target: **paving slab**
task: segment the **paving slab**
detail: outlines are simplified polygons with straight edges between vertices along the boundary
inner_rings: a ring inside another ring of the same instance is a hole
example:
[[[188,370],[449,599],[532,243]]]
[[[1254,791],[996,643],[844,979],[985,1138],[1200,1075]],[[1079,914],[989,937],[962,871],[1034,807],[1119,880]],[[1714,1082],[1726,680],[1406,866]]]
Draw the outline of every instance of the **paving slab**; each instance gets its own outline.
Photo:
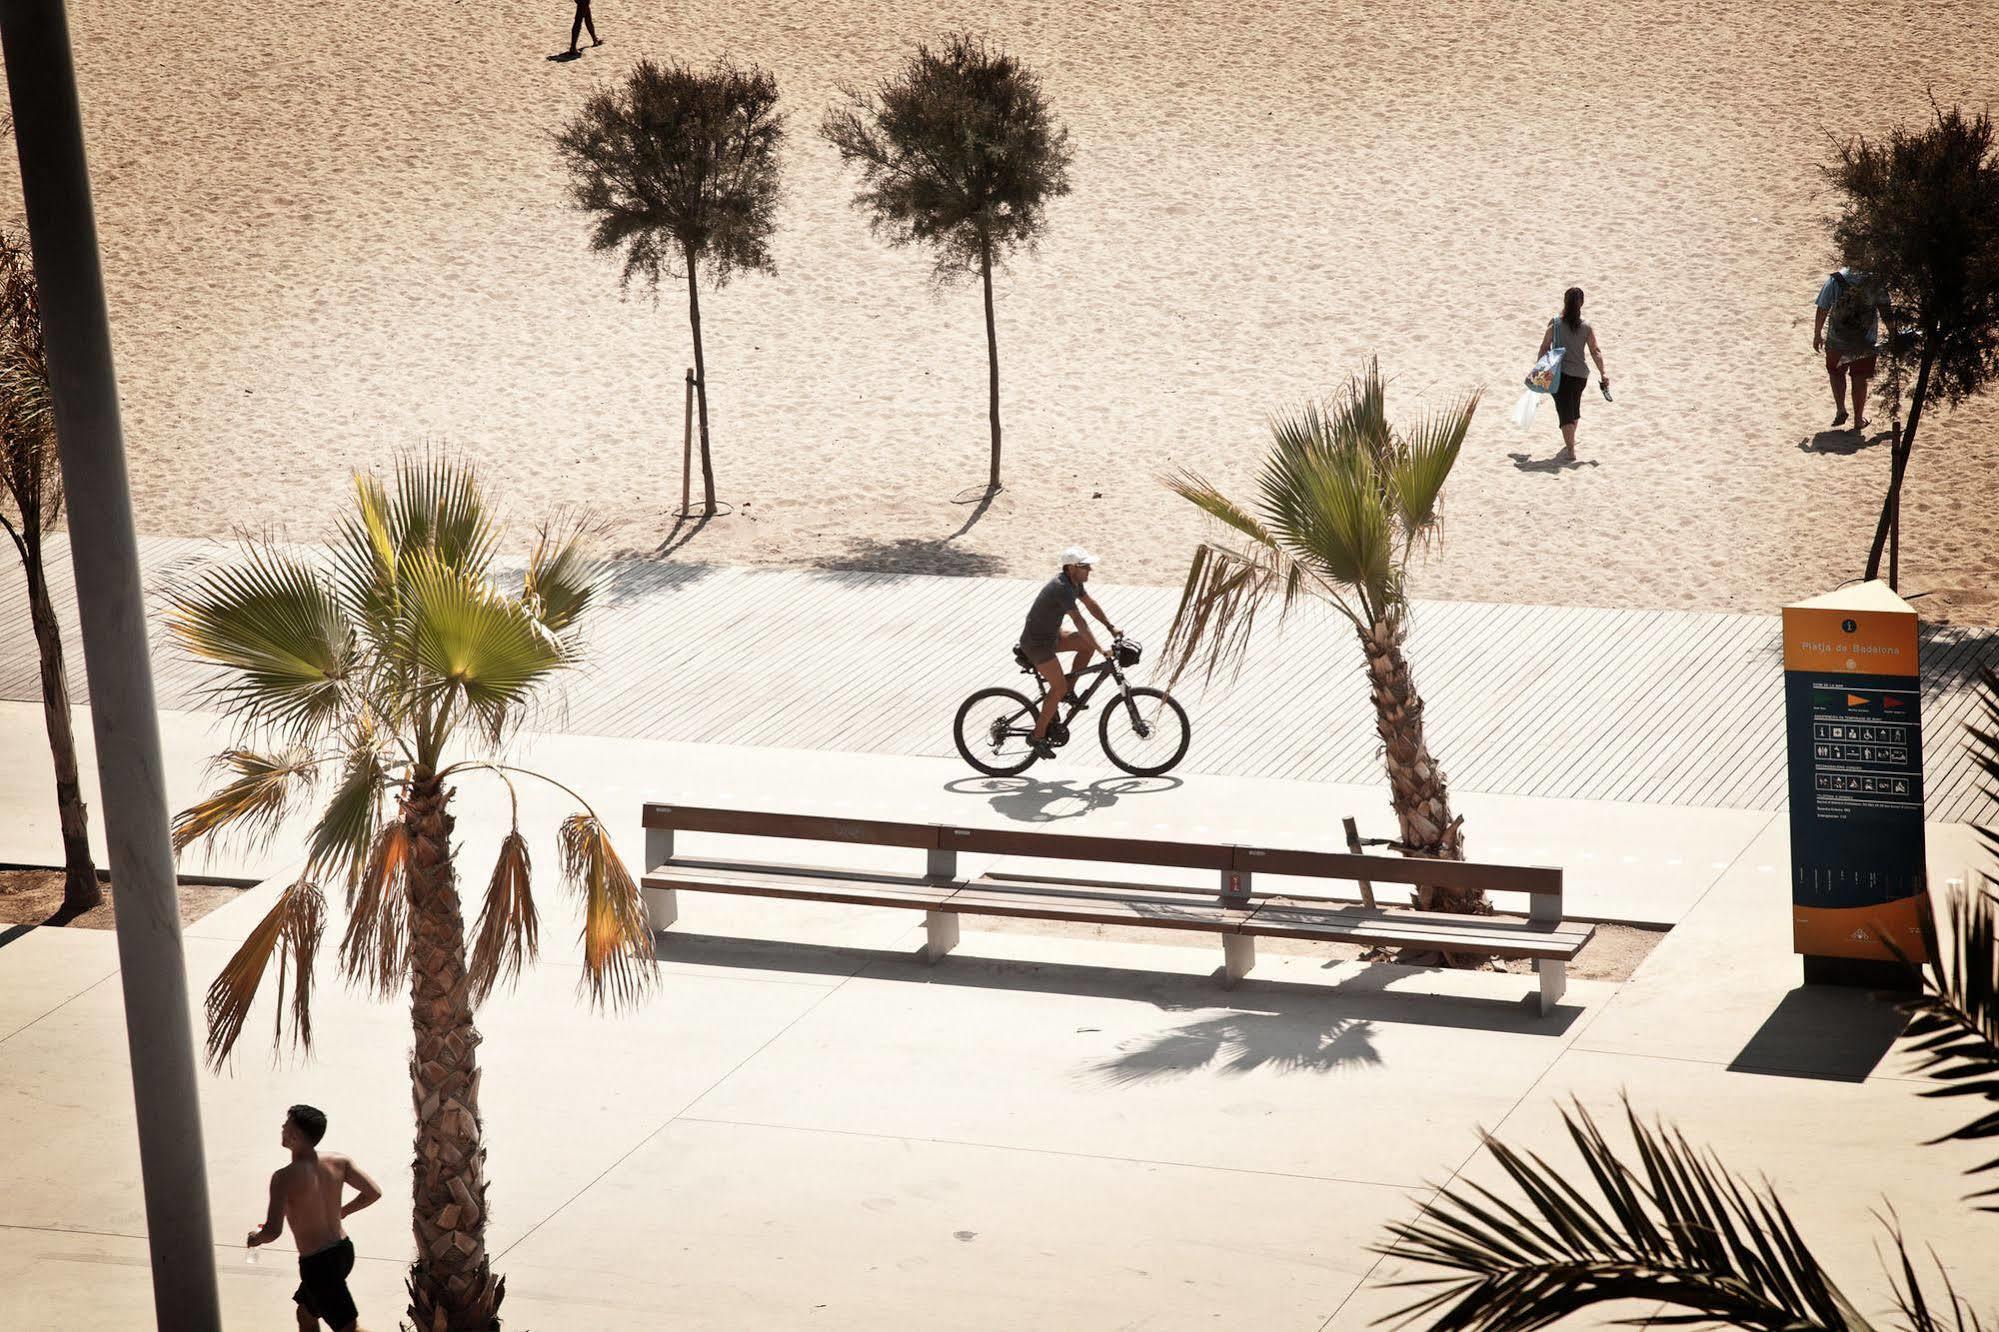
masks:
[[[685,1113],[688,1119],[860,1132],[1296,1175],[1407,1187],[1461,1160],[1471,1124],[1499,1119],[1563,1047],[1567,1025],[1561,1016],[1540,1019],[1522,1002],[1391,990],[1381,970],[1350,963],[1307,986],[1262,982],[1255,993],[1223,995],[1198,978],[1143,971],[1102,971],[1087,985],[1080,965],[1052,991],[1030,969],[954,956],[930,972],[921,962],[881,963],[844,985]],[[1460,1076],[1469,1063],[1487,1070],[1476,1080]],[[826,1076],[829,1053],[837,1051],[838,1078]]]
[[[115,950],[104,947],[105,940],[86,937],[89,931],[28,926],[0,949],[0,1043],[92,988],[108,983],[116,989],[117,965]],[[0,927],[0,934],[9,933],[9,927]]]
[[[1370,1265],[1365,1249],[1386,1218],[1411,1206],[1397,1189],[1271,1174],[1246,1175],[1058,1152],[1027,1151],[898,1137],[682,1121],[651,1140],[506,1256],[511,1307],[526,1325],[613,1329],[796,1327],[867,1329],[886,1327],[1141,1329],[1248,1328],[1315,1332]],[[646,1264],[605,1263],[605,1235],[653,1258]]]

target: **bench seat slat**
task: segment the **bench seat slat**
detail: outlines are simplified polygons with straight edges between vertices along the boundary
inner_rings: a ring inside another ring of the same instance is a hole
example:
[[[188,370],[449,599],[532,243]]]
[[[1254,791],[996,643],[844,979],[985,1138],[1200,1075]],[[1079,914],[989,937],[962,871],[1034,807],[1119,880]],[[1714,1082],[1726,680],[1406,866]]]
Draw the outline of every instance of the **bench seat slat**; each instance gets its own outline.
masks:
[[[953,894],[939,909],[959,914],[1022,917],[1074,922],[1231,933],[1253,913],[1246,909],[1174,898],[1145,898],[1122,894],[985,891],[967,888]]]
[[[1255,899],[1259,918],[1272,921],[1326,919],[1375,921],[1414,931],[1480,935],[1514,935],[1586,939],[1594,933],[1595,925],[1576,921],[1534,921],[1522,918],[1419,911],[1412,908],[1393,909],[1345,903],[1323,899],[1271,895]]]
[[[674,864],[654,869],[639,880],[643,888],[716,892],[737,895],[837,902],[866,905],[939,909],[958,888],[959,882],[915,876],[844,874],[728,864]]]
[[[962,852],[1201,869],[1230,870],[1234,848],[1164,841],[1046,833],[1037,831],[943,827],[939,844],[944,849]]]
[[[1390,914],[1362,909],[1349,912],[1268,912],[1261,910],[1239,929],[1245,935],[1411,947],[1431,947],[1446,951],[1489,954],[1494,956],[1572,960],[1589,940],[1591,930],[1565,931],[1506,928],[1452,929],[1410,919],[1415,913]]]
[[[744,811],[673,805],[645,804],[642,815],[642,826],[688,832],[793,839],[926,849],[938,847],[938,826],[823,816]]]

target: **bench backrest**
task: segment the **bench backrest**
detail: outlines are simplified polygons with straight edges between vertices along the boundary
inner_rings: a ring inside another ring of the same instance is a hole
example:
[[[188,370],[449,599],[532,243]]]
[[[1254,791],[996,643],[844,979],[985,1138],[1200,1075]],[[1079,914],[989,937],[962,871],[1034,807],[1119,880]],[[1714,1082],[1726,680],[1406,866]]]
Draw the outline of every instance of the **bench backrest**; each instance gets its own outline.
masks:
[[[1223,873],[1290,875],[1435,887],[1456,891],[1509,892],[1530,895],[1536,917],[1559,914],[1563,875],[1560,869],[1335,852],[1306,851],[1080,835],[1017,829],[988,829],[646,803],[642,823],[649,830],[715,833],[912,848],[936,852],[987,854],[1214,870]]]

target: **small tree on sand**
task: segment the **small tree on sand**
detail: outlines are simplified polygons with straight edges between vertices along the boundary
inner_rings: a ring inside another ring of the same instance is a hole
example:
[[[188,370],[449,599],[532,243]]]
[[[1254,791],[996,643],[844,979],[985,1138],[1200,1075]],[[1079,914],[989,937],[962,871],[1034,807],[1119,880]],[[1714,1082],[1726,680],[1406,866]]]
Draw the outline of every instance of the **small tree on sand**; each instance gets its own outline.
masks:
[[[1906,419],[1893,444],[1890,481],[1868,557],[1865,577],[1876,578],[1898,516],[1906,469],[1925,410],[1936,399],[1954,407],[1999,378],[1999,164],[1990,117],[1937,108],[1932,123],[1919,132],[1893,130],[1884,142],[1857,138],[1841,146],[1825,174],[1842,199],[1831,229],[1841,260],[1868,275],[1885,298],[1897,327],[1911,336],[1891,341],[1889,351],[1898,380],[1912,367],[1914,378]],[[1898,572],[1891,557],[1890,583]]]
[[[768,247],[780,194],[779,148],[784,134],[775,80],[768,72],[724,63],[706,71],[641,59],[619,86],[592,95],[555,141],[569,172],[574,206],[594,217],[589,243],[593,252],[624,251],[623,285],[641,277],[656,294],[661,277],[685,276],[692,343],[705,513],[716,512],[699,288],[702,267],[718,288],[739,271],[775,272]]]
[[[64,498],[36,286],[27,252],[17,236],[0,228],[0,523],[13,543],[24,570],[32,631],[38,651],[44,717],[53,763],[65,875],[62,916],[69,917],[98,905],[102,899],[89,844],[87,808],[82,796],[61,636],[46,579],[44,538],[60,522]]]
[[[326,919],[322,885],[342,885],[350,918],[338,950],[343,972],[387,998],[407,988],[414,1035],[410,1069],[416,1125],[412,1194],[416,1258],[408,1277],[410,1319],[420,1332],[492,1329],[505,1290],[486,1253],[487,1204],[476,1006],[538,953],[538,917],[513,781],[528,774],[492,756],[545,684],[580,661],[579,621],[594,597],[599,571],[579,555],[572,530],[542,535],[516,588],[502,588],[490,571],[496,527],[468,470],[436,461],[400,465],[393,496],[373,477],[356,476],[354,512],[345,520],[330,569],[260,546],[173,599],[169,627],[192,656],[225,671],[214,697],[243,723],[244,738],[216,762],[233,779],[174,819],[177,847],[233,826],[267,837],[289,811],[327,788],[306,841],[306,865],[207,991],[208,1055],[218,1067],[230,1055],[273,957],[279,961],[278,1033],[289,1015],[294,1041],[309,1046],[314,961]],[[583,905],[581,985],[595,1003],[635,1003],[656,980],[652,936],[638,889],[595,811],[564,787],[581,808],[558,827],[563,874]],[[450,810],[461,780],[489,776],[507,787],[516,822],[500,843],[468,955]]]
[[[1263,464],[1255,504],[1239,504],[1190,471],[1171,477],[1169,487],[1219,521],[1227,531],[1196,549],[1165,649],[1177,675],[1199,658],[1210,674],[1225,665],[1240,664],[1258,613],[1275,601],[1281,616],[1308,596],[1331,605],[1352,624],[1363,650],[1401,844],[1410,856],[1463,860],[1461,818],[1452,813],[1446,780],[1426,744],[1423,703],[1404,652],[1409,612],[1405,572],[1410,559],[1440,528],[1440,492],[1457,460],[1477,406],[1476,391],[1403,431],[1390,427],[1378,363],[1372,362],[1335,400],[1273,420],[1273,448]],[[1480,914],[1491,911],[1482,893],[1423,887],[1416,900],[1421,909]]]
[[[1044,228],[1046,201],[1069,192],[1067,130],[1056,122],[1037,78],[1013,57],[969,36],[953,36],[938,51],[921,45],[896,76],[882,81],[873,92],[846,89],[847,105],[828,110],[820,131],[846,162],[859,164],[863,181],[853,203],[871,214],[871,228],[897,246],[920,241],[936,250],[934,274],[940,283],[977,272],[982,283],[989,364],[990,493],[1001,487],[1000,389],[992,279],[994,268],[1016,249],[1032,246]]]

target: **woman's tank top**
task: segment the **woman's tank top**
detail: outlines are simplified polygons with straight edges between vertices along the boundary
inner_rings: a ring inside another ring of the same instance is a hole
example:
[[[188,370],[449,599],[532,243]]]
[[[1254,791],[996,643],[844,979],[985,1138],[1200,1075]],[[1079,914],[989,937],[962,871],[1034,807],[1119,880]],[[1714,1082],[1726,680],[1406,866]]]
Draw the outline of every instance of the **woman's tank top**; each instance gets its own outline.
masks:
[[[1581,321],[1578,328],[1572,331],[1561,317],[1557,316],[1551,323],[1552,337],[1551,347],[1563,350],[1562,373],[1564,377],[1585,377],[1589,371],[1585,353],[1592,330],[1587,320]]]

